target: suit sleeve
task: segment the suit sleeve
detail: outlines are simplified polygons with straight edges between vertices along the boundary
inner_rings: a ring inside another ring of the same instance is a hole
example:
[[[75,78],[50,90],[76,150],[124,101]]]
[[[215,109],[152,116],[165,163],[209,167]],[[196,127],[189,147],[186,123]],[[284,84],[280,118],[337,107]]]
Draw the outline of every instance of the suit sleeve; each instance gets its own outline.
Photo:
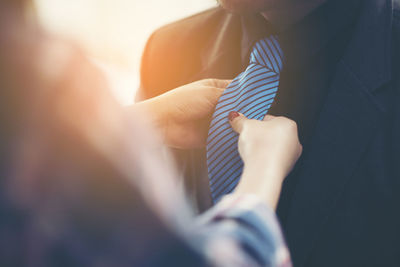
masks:
[[[288,267],[292,265],[288,249],[286,245],[277,219],[275,213],[255,196],[251,195],[237,197],[227,196],[213,208],[199,217],[195,226],[193,241],[197,249],[215,266],[273,266]]]

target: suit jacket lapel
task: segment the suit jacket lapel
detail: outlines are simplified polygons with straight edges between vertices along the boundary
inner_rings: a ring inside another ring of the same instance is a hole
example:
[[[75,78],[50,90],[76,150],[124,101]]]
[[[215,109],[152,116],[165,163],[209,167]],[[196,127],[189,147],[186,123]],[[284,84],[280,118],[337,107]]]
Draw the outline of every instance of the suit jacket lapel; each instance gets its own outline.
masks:
[[[294,193],[286,227],[289,245],[294,248],[292,255],[297,263],[304,261],[306,256],[311,249],[320,230],[341,192],[345,187],[347,181],[352,175],[366,149],[376,127],[376,123],[379,117],[376,107],[366,92],[361,90],[362,86],[356,78],[341,63],[338,68],[338,72],[332,86],[332,90],[324,107],[312,141],[304,155],[295,192]]]
[[[355,34],[344,57],[338,65],[329,95],[321,113],[312,140],[303,155],[302,164],[298,170],[298,178],[295,190],[292,196],[285,227],[288,243],[291,248],[292,257],[297,266],[303,266],[317,241],[318,234],[323,228],[324,223],[328,220],[332,209],[346,186],[347,181],[351,178],[367,149],[377,127],[377,123],[383,112],[373,93],[390,79],[390,53],[391,33],[390,29],[392,12],[392,5],[390,0],[381,1],[367,0]]]
[[[241,45],[240,40],[242,36],[240,16],[227,13],[220,23],[221,30],[217,32],[216,36],[213,37],[210,42],[201,53],[202,57],[202,68],[199,73],[194,76],[192,80],[201,79],[207,77],[211,78],[232,79],[242,71],[244,66],[241,57]]]

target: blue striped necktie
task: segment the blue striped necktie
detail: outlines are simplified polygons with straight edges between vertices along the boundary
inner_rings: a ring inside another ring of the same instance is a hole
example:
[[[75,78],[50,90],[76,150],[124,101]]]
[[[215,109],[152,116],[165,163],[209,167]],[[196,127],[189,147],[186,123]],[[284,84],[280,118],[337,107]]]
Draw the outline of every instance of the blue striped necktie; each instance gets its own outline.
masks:
[[[228,120],[228,115],[230,111],[237,111],[252,119],[262,120],[267,113],[274,99],[278,89],[279,84],[280,72],[282,67],[283,53],[275,36],[270,36],[259,41],[255,44],[251,52],[249,65],[245,71],[241,73],[234,79],[221,96],[217,105],[210,125],[207,142],[207,161],[210,187],[213,200],[216,202],[224,195],[232,191],[239,181],[243,167],[243,163],[240,157],[237,146],[238,136],[232,129]]]

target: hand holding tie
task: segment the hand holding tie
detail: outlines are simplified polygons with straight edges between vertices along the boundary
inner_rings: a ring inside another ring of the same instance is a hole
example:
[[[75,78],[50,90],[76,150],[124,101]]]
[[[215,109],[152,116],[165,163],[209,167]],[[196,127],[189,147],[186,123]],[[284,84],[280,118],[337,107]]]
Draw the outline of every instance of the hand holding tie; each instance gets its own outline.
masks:
[[[244,163],[244,170],[240,181],[234,192],[237,194],[255,194],[262,198],[270,206],[275,208],[279,197],[282,182],[292,169],[300,156],[302,152],[302,147],[299,141],[297,127],[296,123],[288,118],[266,115],[262,121],[252,119],[248,119],[242,114],[235,112],[230,112],[229,117],[231,125],[235,132],[239,133],[238,149],[241,157]]]
[[[212,114],[220,96],[231,81],[230,80],[208,79],[204,79],[179,87],[157,97],[135,104],[131,109],[143,109],[150,114],[155,124],[162,134],[165,143],[171,147],[187,149],[190,148],[197,148],[205,146],[208,133],[208,129]]]

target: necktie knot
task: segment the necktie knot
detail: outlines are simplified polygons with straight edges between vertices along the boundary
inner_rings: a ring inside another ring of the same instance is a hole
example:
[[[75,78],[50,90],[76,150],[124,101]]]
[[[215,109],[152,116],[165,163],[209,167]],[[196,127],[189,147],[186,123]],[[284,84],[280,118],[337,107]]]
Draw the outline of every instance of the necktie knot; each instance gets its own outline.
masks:
[[[250,63],[257,64],[261,65],[278,74],[279,74],[282,68],[283,54],[279,44],[276,36],[270,36],[260,40],[256,42],[251,52],[250,57]]]

